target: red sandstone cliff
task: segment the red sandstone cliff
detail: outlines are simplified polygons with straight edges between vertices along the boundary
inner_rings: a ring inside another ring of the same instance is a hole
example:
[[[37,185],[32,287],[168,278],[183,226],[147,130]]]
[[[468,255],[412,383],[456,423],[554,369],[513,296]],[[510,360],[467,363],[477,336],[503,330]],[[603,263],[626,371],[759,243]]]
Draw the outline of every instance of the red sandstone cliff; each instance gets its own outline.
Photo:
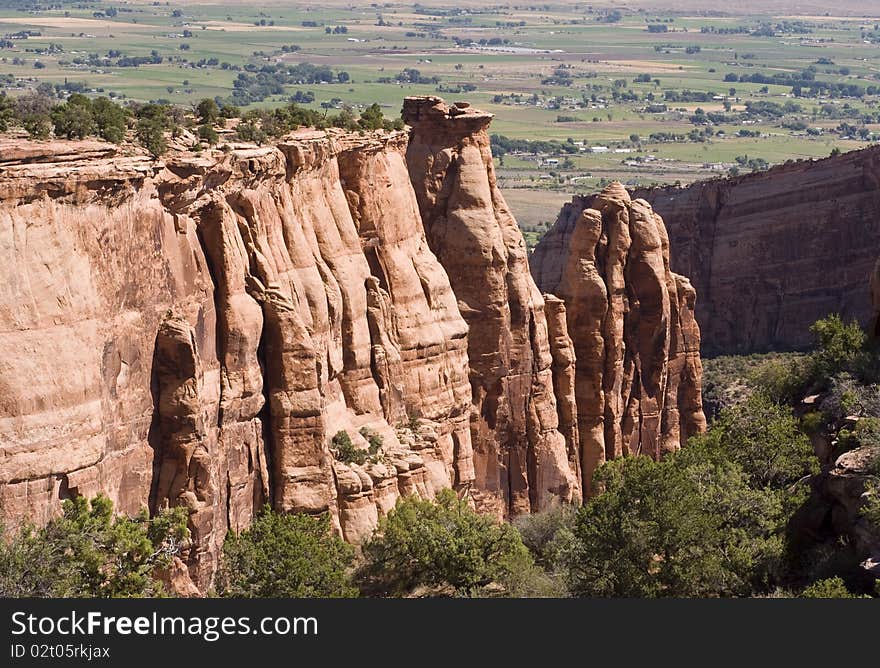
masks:
[[[580,499],[598,460],[633,451],[654,455],[680,447],[682,435],[700,427],[698,333],[690,315],[694,294],[687,282],[667,272],[668,250],[661,222],[645,207],[612,202],[599,216],[610,229],[632,214],[633,239],[621,245],[606,278],[612,297],[590,296],[590,261],[602,267],[612,255],[564,252],[568,275],[554,295],[541,295],[531,277],[523,239],[496,185],[486,131],[491,115],[447,106],[435,98],[414,98],[403,109],[412,132],[353,134],[302,130],[269,147],[237,145],[227,152],[173,153],[160,163],[95,141],[0,145],[0,518],[46,522],[65,497],[105,492],[122,512],[180,504],[189,508],[193,547],[186,560],[191,578],[203,588],[209,583],[227,528],[243,528],[266,501],[283,510],[329,512],[337,529],[348,541],[362,542],[401,494],[431,496],[444,486],[469,494],[479,508],[506,516]],[[333,436],[344,429],[357,447],[368,447],[362,428],[381,436],[383,447],[363,464],[347,463],[334,454]],[[603,336],[598,358],[589,342]]]
[[[568,330],[576,357],[575,396],[585,484],[589,493],[590,473],[605,460],[631,454],[645,454],[656,458],[681,447],[688,437],[706,428],[701,399],[700,331],[693,316],[695,291],[687,279],[670,271],[670,246],[663,221],[644,200],[632,200],[623,186],[615,182],[592,200],[592,206],[581,211],[563,244],[543,253],[535,275],[540,288],[561,298],[566,305]]]
[[[402,492],[431,497],[439,487],[467,487],[474,477],[468,421],[467,332],[445,274],[426,243],[404,159],[403,133],[359,137],[306,131],[270,148],[239,147],[227,154],[171,156],[163,165],[138,157],[94,156],[90,146],[44,146],[44,153],[20,165],[8,149],[0,180],[0,286],[0,504],[4,518],[44,521],[67,495],[106,492],[123,512],[178,503],[190,508],[195,551],[190,557],[192,576],[206,583],[227,527],[245,527],[264,501],[289,510],[328,511],[347,540],[362,541]],[[364,426],[383,437],[382,453],[362,466],[336,461],[329,440],[342,429],[360,446]]]
[[[410,175],[420,208],[429,244],[448,273],[462,313],[470,328],[468,347],[473,406],[471,424],[476,470],[475,493],[478,506],[502,515],[540,509],[552,502],[552,497],[569,502],[580,498],[580,480],[570,464],[565,439],[558,429],[557,407],[553,388],[552,361],[543,298],[530,275],[524,239],[497,186],[487,130],[493,115],[462,106],[449,107],[437,97],[406,98],[403,110],[404,121],[412,128],[407,153]]]
[[[672,268],[690,278],[699,296],[695,312],[703,333],[704,353],[733,353],[774,348],[798,348],[810,343],[809,325],[832,312],[867,323],[873,310],[866,286],[880,245],[880,146],[815,161],[794,162],[762,172],[729,179],[716,179],[687,186],[637,190],[632,196],[645,198],[665,220],[673,249]],[[534,252],[531,265],[539,285],[545,275],[550,280],[556,280],[554,258],[565,244],[581,211],[591,205],[592,197],[576,197],[562,209],[557,222]]]

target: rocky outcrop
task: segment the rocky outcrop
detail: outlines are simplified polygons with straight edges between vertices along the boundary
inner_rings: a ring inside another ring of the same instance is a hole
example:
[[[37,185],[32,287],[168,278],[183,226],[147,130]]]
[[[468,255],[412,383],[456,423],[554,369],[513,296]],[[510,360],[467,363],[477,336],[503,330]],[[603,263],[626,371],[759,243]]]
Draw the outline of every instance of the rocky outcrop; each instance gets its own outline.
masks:
[[[834,311],[867,324],[873,310],[866,286],[880,243],[880,148],[874,147],[817,161],[794,162],[762,172],[729,179],[708,180],[688,186],[638,190],[632,196],[644,198],[665,221],[674,251],[671,258],[673,270],[689,277],[700,296],[695,314],[703,332],[704,353],[741,353],[759,350],[800,348],[810,343],[809,325]],[[562,210],[555,225],[535,251],[532,264],[539,285],[544,274],[552,281],[559,269],[553,257],[565,246],[581,211],[591,206],[592,197],[575,197]]]
[[[493,116],[462,104],[450,107],[437,97],[406,98],[402,118],[412,128],[407,153],[407,161],[429,244],[448,274],[462,314],[470,327],[468,350],[472,394],[471,429],[475,460],[475,496],[478,507],[502,515],[530,512],[561,501],[570,502],[580,498],[579,480],[569,464],[565,437],[560,433],[553,385],[552,360],[543,298],[530,276],[525,241],[497,186],[487,130]]]
[[[592,493],[592,474],[601,461],[637,452],[657,457],[680,446],[689,435],[705,428],[700,395],[699,330],[693,318],[694,291],[687,280],[669,271],[669,244],[662,221],[644,201],[633,202],[619,183],[603,192],[595,208],[581,216],[567,244],[546,255],[557,269],[554,280],[531,277],[524,240],[496,184],[487,128],[493,116],[464,105],[448,106],[436,96],[406,99],[403,116],[412,129],[406,157],[430,245],[447,271],[462,313],[470,326],[469,353],[473,406],[471,419],[480,505],[513,514]]]
[[[365,539],[402,492],[431,497],[439,487],[469,488],[474,477],[468,413],[467,332],[445,273],[427,245],[404,159],[404,134],[352,135],[304,131],[273,147],[242,146],[208,155],[172,154],[163,164],[92,142],[32,145],[3,164],[0,179],[0,285],[0,507],[5,521],[46,521],[68,495],[106,493],[123,513],[178,504],[189,508],[193,547],[187,561],[193,581],[206,586],[227,528],[244,528],[267,500],[280,509],[330,513],[338,530],[351,542]],[[364,465],[339,461],[330,447],[334,434],[345,430],[357,447],[368,447],[361,429],[383,443]],[[406,426],[418,423],[418,437]]]
[[[535,277],[540,288],[565,302],[568,330],[576,359],[574,381],[582,473],[586,494],[592,494],[592,472],[605,461],[626,455],[643,454],[656,458],[680,448],[689,436],[706,429],[701,400],[700,333],[693,316],[695,291],[687,279],[670,271],[668,239],[663,221],[644,200],[633,200],[621,184],[615,182],[592,200],[592,208],[582,209],[564,242],[541,255],[541,262],[535,265]],[[555,244],[563,238],[558,236],[549,240]]]
[[[266,502],[281,510],[329,514],[336,531],[353,544],[365,540],[401,495],[432,496],[450,486],[484,510],[505,517],[581,500],[598,460],[636,451],[656,456],[680,446],[686,434],[699,429],[699,333],[691,315],[694,293],[687,281],[668,272],[668,248],[660,219],[618,190],[605,193],[606,205],[589,215],[576,244],[562,254],[566,278],[540,292],[530,274],[525,244],[496,184],[486,129],[491,115],[431,98],[412,98],[403,107],[412,132],[297,131],[272,146],[239,145],[198,153],[175,149],[161,161],[101,142],[27,143],[0,155],[0,520],[46,522],[68,496],[105,493],[123,513],[186,506],[193,545],[163,578],[188,595],[209,586],[227,530],[245,528]]]

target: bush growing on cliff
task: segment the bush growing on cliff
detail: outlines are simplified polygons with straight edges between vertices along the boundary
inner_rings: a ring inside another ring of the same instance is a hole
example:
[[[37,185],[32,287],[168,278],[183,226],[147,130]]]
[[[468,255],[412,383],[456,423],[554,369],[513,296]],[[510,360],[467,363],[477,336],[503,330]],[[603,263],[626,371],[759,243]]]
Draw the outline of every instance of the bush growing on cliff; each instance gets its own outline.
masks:
[[[158,157],[167,152],[167,143],[165,139],[165,132],[171,129],[173,124],[167,105],[147,104],[139,108],[136,113],[137,119],[136,134],[139,141],[153,156]]]
[[[188,534],[185,509],[179,508],[164,511],[152,519],[143,513],[134,518],[113,515],[112,501],[103,496],[98,496],[90,501],[82,497],[63,501],[63,516],[53,520],[42,529],[26,526],[13,535],[10,540],[0,540],[0,597],[150,597],[164,595],[163,585],[154,576],[156,569],[166,567],[185,544]]]
[[[267,506],[250,528],[239,533],[231,532],[226,536],[217,581],[217,591],[221,596],[245,598],[299,597],[340,598],[357,596],[357,589],[352,586],[347,571],[354,560],[354,549],[340,538],[331,533],[329,516],[324,515],[317,517],[301,514],[277,513]]]
[[[51,116],[56,136],[71,139],[82,139],[88,136],[95,134],[97,129],[91,107],[91,101],[83,94],[73,93],[65,103],[54,107],[51,112]]]
[[[365,464],[367,457],[367,451],[360,449],[353,444],[349,435],[346,431],[341,430],[334,435],[331,441],[331,449],[336,459],[341,462],[346,463]]]
[[[196,113],[198,117],[200,124],[206,125],[211,125],[217,122],[220,117],[220,109],[215,100],[209,98],[205,98],[199,102],[196,108]]]
[[[363,129],[368,130],[375,130],[379,129],[392,130],[396,130],[403,129],[403,122],[401,119],[391,120],[385,118],[380,106],[375,102],[362,112],[358,120],[358,126]]]
[[[49,137],[52,127],[51,116],[52,100],[47,95],[37,92],[31,92],[23,95],[15,100],[15,117],[31,138],[38,139],[45,139]]]
[[[98,136],[112,143],[120,143],[124,138],[129,114],[124,108],[105,97],[99,97],[91,100],[91,108],[97,131]]]
[[[217,144],[219,140],[219,135],[210,124],[201,124],[198,129],[198,133],[201,140],[212,146]]]
[[[535,569],[533,562],[516,529],[489,516],[476,513],[465,500],[458,499],[454,491],[445,489],[432,501],[409,497],[399,499],[395,508],[381,520],[374,538],[364,546],[365,562],[358,575],[363,592],[371,594],[396,596],[419,595],[453,595],[457,596],[496,595],[527,596],[549,594],[551,587]]]
[[[55,136],[71,139],[82,139],[88,136],[96,135],[108,141],[119,143],[124,137],[126,127],[127,113],[122,107],[106,98],[102,97],[92,100],[82,94],[74,93],[63,103],[52,108],[51,114]]]

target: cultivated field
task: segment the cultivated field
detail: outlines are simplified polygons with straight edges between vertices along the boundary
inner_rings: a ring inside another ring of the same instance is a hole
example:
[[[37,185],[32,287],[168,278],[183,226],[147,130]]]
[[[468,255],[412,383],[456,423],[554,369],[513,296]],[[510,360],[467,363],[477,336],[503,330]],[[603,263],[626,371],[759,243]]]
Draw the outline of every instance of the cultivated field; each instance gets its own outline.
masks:
[[[392,2],[367,6],[335,1],[249,3],[233,0],[190,2],[117,2],[5,0],[0,5],[0,83],[12,97],[49,82],[61,98],[75,90],[127,100],[190,104],[206,97],[244,108],[285,104],[293,98],[306,106],[330,111],[348,105],[356,110],[378,101],[387,116],[397,116],[403,96],[429,93],[467,101],[495,113],[495,151],[503,186],[531,240],[552,217],[565,193],[593,190],[615,177],[631,184],[684,182],[862,147],[880,136],[880,2],[838,2],[830,12],[819,3],[745,2],[635,0],[624,8],[609,2],[553,2],[537,5],[443,1],[409,5]]]

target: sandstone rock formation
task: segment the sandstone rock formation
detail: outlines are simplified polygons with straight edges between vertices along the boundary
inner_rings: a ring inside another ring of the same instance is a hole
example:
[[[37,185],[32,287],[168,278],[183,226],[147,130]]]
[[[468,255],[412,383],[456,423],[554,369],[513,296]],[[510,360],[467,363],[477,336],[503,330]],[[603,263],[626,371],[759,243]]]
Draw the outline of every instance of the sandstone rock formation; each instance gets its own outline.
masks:
[[[880,244],[880,148],[874,147],[817,161],[795,162],[762,172],[729,179],[716,179],[685,186],[634,191],[633,196],[646,199],[667,224],[672,247],[672,269],[690,278],[699,296],[695,314],[703,332],[704,353],[738,353],[775,348],[800,348],[810,343],[809,325],[832,312],[867,323],[871,315],[871,302],[866,287]],[[532,268],[540,286],[546,273],[548,281],[558,280],[555,256],[566,243],[582,210],[591,206],[592,197],[576,197],[562,209],[557,222],[532,255]]]
[[[162,162],[101,142],[18,143],[0,151],[0,520],[46,522],[68,496],[106,493],[122,513],[180,504],[189,510],[193,546],[166,579],[188,594],[209,586],[226,531],[246,527],[265,502],[281,510],[329,513],[336,531],[353,543],[364,541],[401,494],[431,498],[439,488],[453,487],[482,510],[507,516],[580,500],[597,461],[629,452],[657,455],[679,447],[685,434],[700,428],[699,334],[691,314],[694,294],[687,281],[668,272],[668,246],[660,219],[618,189],[605,194],[606,205],[583,226],[578,254],[565,250],[566,279],[540,293],[530,274],[524,241],[496,185],[486,129],[492,116],[433,98],[412,98],[404,106],[411,134],[300,130],[272,146],[234,145],[227,151],[172,151]],[[339,431],[369,454],[361,464],[339,447]]]
[[[645,200],[632,200],[623,185],[614,182],[592,200],[592,207],[582,210],[564,242],[542,256],[534,274],[541,289],[565,301],[569,331],[576,359],[575,395],[585,491],[592,494],[590,474],[604,461],[629,454],[645,454],[655,458],[680,448],[689,436],[706,428],[701,399],[700,331],[693,317],[695,293],[688,279],[669,271],[669,244],[664,223]],[[549,241],[561,241],[561,235]]]
[[[447,271],[462,314],[470,326],[468,349],[472,395],[471,428],[475,461],[475,495],[478,507],[505,515],[542,509],[556,500],[570,502],[580,498],[579,480],[569,464],[565,439],[558,429],[557,407],[553,389],[552,362],[543,299],[530,275],[525,241],[497,186],[487,130],[493,115],[462,105],[449,107],[438,97],[406,98],[402,118],[412,128],[406,158],[430,246]]]
[[[330,512],[338,529],[352,542],[367,537],[401,492],[431,496],[438,487],[468,488],[474,477],[468,421],[467,330],[443,270],[426,243],[404,159],[405,135],[398,133],[359,137],[305,130],[274,147],[237,147],[229,153],[169,155],[164,165],[145,158],[118,156],[114,147],[93,142],[30,145],[3,164],[0,179],[0,285],[0,505],[4,519],[46,521],[67,495],[107,493],[123,513],[181,503],[189,508],[194,547],[188,561],[194,581],[206,585],[227,529],[246,527],[261,505],[270,500],[280,509]],[[334,460],[329,442],[340,429],[364,447],[363,427],[382,438],[382,449],[363,466]],[[405,427],[411,419],[419,425],[417,438]]]

